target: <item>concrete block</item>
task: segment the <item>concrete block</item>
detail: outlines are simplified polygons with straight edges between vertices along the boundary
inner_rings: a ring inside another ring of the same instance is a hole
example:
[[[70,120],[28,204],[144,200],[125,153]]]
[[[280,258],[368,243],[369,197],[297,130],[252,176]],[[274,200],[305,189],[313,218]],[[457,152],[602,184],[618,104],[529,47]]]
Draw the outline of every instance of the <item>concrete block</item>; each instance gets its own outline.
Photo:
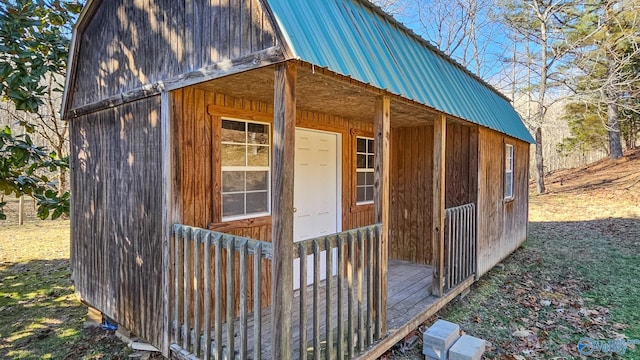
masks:
[[[485,341],[481,339],[468,335],[464,335],[458,339],[449,350],[449,360],[480,360],[485,350]]]
[[[454,344],[459,337],[460,329],[458,325],[444,320],[439,320],[434,324],[423,334],[423,354],[425,355],[425,359],[429,360],[433,359],[442,360],[446,360],[449,348]]]

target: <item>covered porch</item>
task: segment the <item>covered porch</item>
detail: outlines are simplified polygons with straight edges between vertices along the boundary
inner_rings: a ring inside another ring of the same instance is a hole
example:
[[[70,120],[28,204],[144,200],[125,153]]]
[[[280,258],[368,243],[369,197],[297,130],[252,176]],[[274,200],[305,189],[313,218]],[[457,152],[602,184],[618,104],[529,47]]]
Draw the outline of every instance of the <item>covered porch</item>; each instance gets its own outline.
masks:
[[[467,288],[474,280],[469,275],[440,297],[431,294],[433,279],[432,267],[400,260],[389,260],[387,267],[388,294],[380,293],[380,278],[374,265],[379,259],[379,250],[376,245],[380,225],[374,225],[300,243],[295,249],[294,259],[305,253],[316,255],[309,265],[303,259],[301,269],[313,272],[315,280],[311,285],[307,283],[306,277],[300,277],[300,288],[293,292],[291,315],[292,359],[315,359],[374,358],[378,357]],[[264,264],[268,271],[273,255],[273,247],[268,243],[208,230],[176,225],[174,229],[177,266],[172,291],[175,299],[172,323],[172,355],[179,359],[272,359],[273,333],[273,310],[271,305],[262,302],[264,288],[262,283]],[[320,280],[319,254],[328,247],[335,248],[338,273],[332,276],[329,265],[325,280]],[[382,296],[386,296],[386,310],[381,308]],[[388,317],[383,325],[380,315],[384,311]]]
[[[379,356],[471,284],[476,270],[477,128],[422,105],[303,62],[291,61],[198,84],[170,95],[171,110],[168,163],[173,165],[172,223],[174,239],[166,246],[170,261],[166,276],[169,317],[166,325],[172,356],[185,359],[354,358]],[[224,187],[222,175],[221,130],[224,119],[246,119],[270,126],[270,204],[264,216],[225,219],[222,197]],[[303,240],[295,238],[295,179],[296,128],[338,134],[338,219],[335,231]],[[372,201],[359,201],[356,156],[359,139],[372,140],[371,177]]]

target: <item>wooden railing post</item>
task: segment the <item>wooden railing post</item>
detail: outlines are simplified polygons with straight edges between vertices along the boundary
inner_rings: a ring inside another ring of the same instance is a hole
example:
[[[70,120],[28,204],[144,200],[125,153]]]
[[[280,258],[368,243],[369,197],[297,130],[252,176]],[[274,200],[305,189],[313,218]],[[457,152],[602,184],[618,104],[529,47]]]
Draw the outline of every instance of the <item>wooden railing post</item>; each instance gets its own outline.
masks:
[[[273,134],[272,207],[272,236],[273,246],[272,279],[272,359],[288,360],[292,358],[292,334],[293,264],[293,212],[294,178],[294,157],[296,113],[296,93],[295,89],[297,73],[296,62],[287,62],[276,65],[275,74]]]
[[[445,162],[446,136],[446,115],[442,114],[434,122],[434,138],[433,161],[433,184],[432,233],[432,259],[433,273],[432,294],[439,296],[443,296],[443,286],[444,280],[443,276],[444,264],[444,228],[445,224],[444,220],[445,216],[445,172],[446,166]]]
[[[374,298],[380,299],[380,303],[376,307],[379,311],[377,318],[377,332],[376,336],[379,340],[386,334],[387,320],[386,316],[387,300],[387,277],[389,224],[390,179],[389,174],[390,168],[389,164],[390,150],[390,98],[387,96],[382,96],[377,99],[375,103],[374,124],[375,167],[374,174],[374,212],[375,222],[382,224],[379,242],[379,257],[376,262],[378,267],[375,269],[376,279],[376,284],[375,288],[378,293]]]

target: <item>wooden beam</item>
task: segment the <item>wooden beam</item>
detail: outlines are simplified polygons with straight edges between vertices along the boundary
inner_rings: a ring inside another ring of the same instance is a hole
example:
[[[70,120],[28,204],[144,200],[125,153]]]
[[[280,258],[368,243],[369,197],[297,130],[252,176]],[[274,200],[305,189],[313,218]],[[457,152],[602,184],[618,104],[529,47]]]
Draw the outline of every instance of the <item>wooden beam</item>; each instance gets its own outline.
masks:
[[[446,140],[446,115],[442,114],[434,121],[434,138],[433,161],[433,201],[432,216],[433,220],[432,225],[432,259],[433,273],[432,294],[439,296],[443,296],[443,289],[444,281],[443,277],[444,265],[444,228],[445,206],[445,198]]]
[[[375,287],[381,292],[380,297],[374,295],[374,298],[382,298],[381,303],[375,308],[379,309],[379,314],[381,326],[379,337],[384,337],[386,333],[387,321],[386,315],[387,303],[387,281],[388,249],[390,222],[389,210],[390,204],[390,102],[390,97],[386,96],[382,96],[376,99],[374,117],[374,149],[375,158],[374,181],[374,213],[375,223],[382,223],[382,230],[380,235],[378,267],[380,268],[375,272],[379,277],[379,287]]]
[[[163,356],[169,357],[169,353],[171,325],[170,293],[172,276],[171,271],[172,267],[170,263],[171,259],[171,253],[170,246],[172,238],[172,228],[173,224],[176,220],[174,205],[174,182],[173,182],[175,166],[174,160],[173,135],[171,116],[172,103],[171,94],[164,91],[161,95],[161,147],[162,177],[162,199],[163,203],[162,222],[162,261],[163,265],[162,280],[163,285],[162,294],[163,298],[162,345],[161,349]]]
[[[204,82],[225,76],[231,75],[277,63],[285,59],[280,46],[275,46],[240,58],[231,60],[227,60],[195,70],[191,72],[172,78],[163,80],[121,93],[99,101],[74,108],[65,112],[65,119],[71,119],[84,115],[156,95],[164,91],[170,91]]]
[[[469,146],[469,197],[468,202],[475,204],[475,227],[474,232],[476,237],[474,253],[475,253],[475,258],[473,258],[473,270],[475,274],[476,281],[478,278],[477,266],[478,262],[477,240],[479,228],[478,226],[479,222],[479,204],[478,200],[479,190],[479,149],[478,145],[479,131],[479,127],[475,126],[470,127]]]
[[[292,358],[292,340],[293,258],[293,208],[294,186],[294,165],[296,110],[296,90],[297,66],[295,62],[276,64],[275,75],[273,141],[272,194],[272,235],[273,249],[272,272],[272,359],[288,360]]]

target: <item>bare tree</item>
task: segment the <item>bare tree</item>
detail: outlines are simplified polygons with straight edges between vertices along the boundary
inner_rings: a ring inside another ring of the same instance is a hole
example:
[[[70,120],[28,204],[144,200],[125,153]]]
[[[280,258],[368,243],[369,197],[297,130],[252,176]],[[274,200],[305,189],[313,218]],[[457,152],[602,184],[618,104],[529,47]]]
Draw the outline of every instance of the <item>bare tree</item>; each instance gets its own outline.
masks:
[[[524,2],[507,0],[502,2],[501,6],[505,24],[522,39],[526,45],[526,51],[525,56],[515,60],[532,73],[534,86],[528,88],[532,100],[535,105],[529,123],[534,133],[536,144],[535,158],[536,164],[536,187],[538,193],[545,193],[542,126],[546,119],[547,111],[551,103],[560,99],[559,93],[550,96],[550,91],[564,85],[564,75],[562,66],[569,52],[569,48],[563,28],[575,21],[576,15],[575,10],[576,3],[572,0],[532,0]]]

